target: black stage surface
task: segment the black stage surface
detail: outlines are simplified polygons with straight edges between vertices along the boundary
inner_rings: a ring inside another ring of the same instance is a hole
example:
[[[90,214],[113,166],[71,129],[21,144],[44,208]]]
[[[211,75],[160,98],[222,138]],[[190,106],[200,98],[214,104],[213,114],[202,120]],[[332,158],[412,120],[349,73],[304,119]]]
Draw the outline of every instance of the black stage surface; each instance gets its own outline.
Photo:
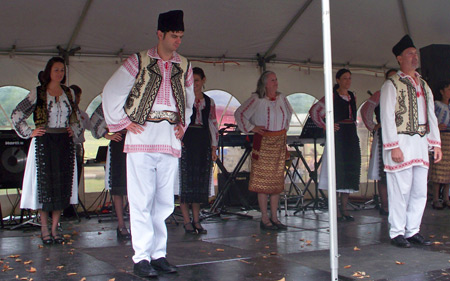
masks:
[[[203,225],[208,231],[208,235],[193,235],[185,234],[181,223],[177,226],[173,220],[168,220],[169,241],[168,246],[168,259],[179,267],[179,273],[174,275],[160,275],[157,280],[321,280],[330,280],[328,212],[324,211],[298,213],[294,216],[292,210],[286,218],[282,210],[281,221],[289,226],[288,231],[276,232],[261,231],[259,227],[259,212],[249,211],[254,216],[253,220],[233,216],[211,217],[204,221]],[[71,243],[64,245],[41,246],[40,232],[38,227],[23,227],[13,230],[4,229],[0,233],[0,261],[3,269],[0,273],[1,280],[101,280],[145,280],[133,275],[132,250],[130,242],[119,242],[116,238],[116,221],[104,221],[100,223],[93,215],[91,219],[71,220],[62,220],[63,233],[70,235]],[[424,217],[421,232],[435,243],[431,246],[414,246],[409,249],[397,248],[389,244],[387,217],[381,217],[376,209],[368,209],[351,212],[356,221],[339,223],[339,280],[389,280],[408,281],[431,280],[450,280],[450,208],[441,211],[433,210],[428,204]],[[360,279],[354,276],[355,272],[364,272],[366,278]]]

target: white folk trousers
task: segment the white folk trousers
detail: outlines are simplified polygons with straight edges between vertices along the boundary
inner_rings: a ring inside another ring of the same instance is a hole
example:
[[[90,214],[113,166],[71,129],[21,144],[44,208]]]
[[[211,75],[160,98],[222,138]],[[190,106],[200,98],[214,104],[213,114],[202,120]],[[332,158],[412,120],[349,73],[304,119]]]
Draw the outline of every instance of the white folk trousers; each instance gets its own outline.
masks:
[[[407,169],[395,172],[387,172],[387,183],[389,206],[389,216],[390,230],[389,234],[391,239],[399,235],[404,235],[407,239],[420,231],[420,226],[427,199],[427,179],[428,169],[421,166],[413,166]]]
[[[174,187],[175,181],[178,176],[178,163],[179,159],[171,155],[162,153],[127,153],[127,181],[128,197],[130,209],[130,225],[132,237],[132,245],[135,253],[132,259],[136,263],[142,260],[148,260],[157,259],[166,256],[167,238],[167,229],[165,221],[172,213],[174,209]]]

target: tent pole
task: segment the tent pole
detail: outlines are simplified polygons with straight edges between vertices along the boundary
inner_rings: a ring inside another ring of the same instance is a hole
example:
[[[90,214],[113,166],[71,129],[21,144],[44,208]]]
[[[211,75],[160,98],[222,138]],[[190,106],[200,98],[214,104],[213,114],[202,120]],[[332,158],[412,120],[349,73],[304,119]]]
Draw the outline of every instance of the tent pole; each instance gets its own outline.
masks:
[[[329,214],[330,236],[330,258],[331,280],[336,281],[338,280],[338,241],[337,237],[336,196],[335,156],[334,126],[333,103],[333,96],[332,87],[333,89],[332,72],[331,35],[330,18],[330,13],[329,0],[322,0],[322,17],[323,39],[324,72],[325,105],[326,107],[326,138],[328,174],[328,198]]]

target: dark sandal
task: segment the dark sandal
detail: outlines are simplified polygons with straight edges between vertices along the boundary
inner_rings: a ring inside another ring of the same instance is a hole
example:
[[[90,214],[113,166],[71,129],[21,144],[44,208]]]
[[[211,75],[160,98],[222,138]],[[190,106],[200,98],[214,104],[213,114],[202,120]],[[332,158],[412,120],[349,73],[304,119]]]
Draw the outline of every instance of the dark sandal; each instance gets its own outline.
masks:
[[[54,241],[51,235],[49,234],[48,234],[44,236],[43,236],[41,232],[41,236],[42,242],[44,245],[50,245],[54,243]]]
[[[117,228],[116,232],[117,234],[117,238],[120,240],[129,240],[131,239],[131,235],[125,227],[123,228]],[[124,231],[125,229],[126,233],[121,232]]]
[[[192,234],[196,233],[196,229],[194,225],[190,222],[186,223],[184,223],[183,228],[185,229],[185,233]],[[189,228],[185,227],[189,225],[191,225],[192,229],[187,229]]]
[[[269,221],[270,222],[264,223],[261,219],[260,224],[260,228],[264,230],[278,230],[278,227],[274,225]]]
[[[201,226],[200,222],[194,222],[193,225],[194,228],[198,234],[207,234],[207,230],[205,229]],[[197,225],[199,226],[201,227],[197,227]]]
[[[55,235],[53,238],[55,244],[62,244],[66,241],[65,240],[62,236],[58,235]]]

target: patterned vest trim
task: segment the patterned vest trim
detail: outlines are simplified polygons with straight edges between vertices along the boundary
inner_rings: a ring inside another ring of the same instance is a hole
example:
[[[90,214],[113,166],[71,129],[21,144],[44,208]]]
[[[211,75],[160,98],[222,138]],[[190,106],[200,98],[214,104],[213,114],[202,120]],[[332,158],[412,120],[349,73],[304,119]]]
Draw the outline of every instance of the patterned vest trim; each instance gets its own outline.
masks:
[[[395,120],[398,134],[402,134],[413,135],[418,134],[424,136],[419,131],[418,103],[417,101],[416,88],[407,77],[403,78],[398,75],[393,75],[395,76],[388,78],[393,84],[397,92],[397,101],[395,111]],[[424,92],[425,104],[428,111],[428,98],[429,94],[427,83],[420,77],[420,82]],[[425,133],[429,133],[429,126],[427,121],[427,128]],[[426,119],[428,120],[427,113],[426,111]]]
[[[36,127],[46,127],[48,120],[47,92],[45,87],[39,85],[36,89],[37,96],[36,105],[35,109],[33,113],[33,119]],[[69,101],[72,110],[69,119],[69,124],[74,124],[79,122],[76,113],[77,106],[74,101],[72,94],[69,88],[63,85],[61,86]]]
[[[158,64],[158,60],[148,56],[147,51],[143,51],[137,54],[139,65],[139,71],[136,77],[136,80],[129,94],[124,107],[125,112],[131,121],[143,125],[147,119],[158,93],[162,80],[162,76]],[[185,106],[186,102],[185,91],[185,81],[189,64],[189,61],[184,57],[180,55],[181,63],[172,63],[171,84],[173,94],[178,111],[179,119],[184,127],[185,124]]]

